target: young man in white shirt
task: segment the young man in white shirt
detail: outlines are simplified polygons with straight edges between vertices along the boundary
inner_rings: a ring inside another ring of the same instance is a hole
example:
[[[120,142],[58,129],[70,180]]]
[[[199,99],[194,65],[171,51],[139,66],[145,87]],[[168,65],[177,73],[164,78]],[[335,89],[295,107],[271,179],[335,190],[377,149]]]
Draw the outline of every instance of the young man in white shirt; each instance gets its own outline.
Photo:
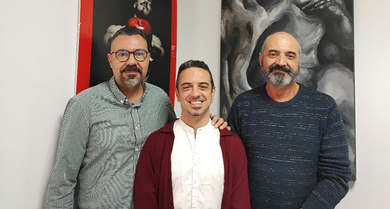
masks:
[[[137,167],[134,185],[134,205],[136,209],[191,208],[203,209],[208,208],[238,208],[243,209],[250,208],[247,172],[247,160],[243,145],[239,137],[231,132],[214,128],[211,124],[209,108],[214,98],[215,88],[211,72],[205,62],[194,60],[190,60],[180,65],[176,83],[176,96],[181,105],[181,118],[172,122],[150,135],[140,155]]]

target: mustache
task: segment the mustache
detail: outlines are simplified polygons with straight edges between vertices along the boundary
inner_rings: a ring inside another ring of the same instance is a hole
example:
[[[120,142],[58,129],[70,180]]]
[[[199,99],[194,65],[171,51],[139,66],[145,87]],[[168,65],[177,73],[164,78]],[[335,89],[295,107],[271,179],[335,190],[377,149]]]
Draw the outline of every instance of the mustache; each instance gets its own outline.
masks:
[[[141,74],[142,76],[142,72],[141,69],[136,66],[137,65],[131,65],[133,66],[128,66],[123,69],[120,71],[121,73],[126,72],[137,72]]]
[[[269,72],[272,73],[272,71],[276,69],[281,70],[287,73],[292,73],[291,67],[290,69],[287,65],[286,67],[286,65],[282,66],[275,64],[271,65],[269,68]]]

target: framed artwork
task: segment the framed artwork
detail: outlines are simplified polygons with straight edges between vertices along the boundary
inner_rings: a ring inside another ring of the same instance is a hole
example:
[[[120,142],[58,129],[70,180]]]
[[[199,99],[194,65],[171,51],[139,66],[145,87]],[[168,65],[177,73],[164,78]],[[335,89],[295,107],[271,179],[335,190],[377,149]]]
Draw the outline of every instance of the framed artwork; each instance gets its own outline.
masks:
[[[246,1],[234,0],[222,0],[221,35],[221,107],[220,111],[221,117],[226,118],[233,101],[238,94],[266,83],[259,66],[258,57],[265,38],[274,32],[281,31],[288,32],[296,37],[301,46],[300,70],[297,81],[309,87],[325,93],[333,97],[338,105],[342,115],[348,140],[352,173],[352,180],[356,180],[355,116],[354,71],[354,51],[353,0],[297,0],[293,1],[281,0],[250,0]]]
[[[162,88],[169,96],[173,105],[174,103],[174,89],[176,66],[177,15],[177,4],[176,0],[162,0],[158,1],[146,0],[117,0],[113,1],[99,0],[80,0],[80,23],[79,46],[76,89],[76,94],[87,88],[108,80],[112,77],[112,72],[107,59],[107,53],[109,52],[111,39],[115,32],[126,25],[142,25],[141,29],[146,35],[151,58],[149,65],[148,75],[146,77],[146,81]]]

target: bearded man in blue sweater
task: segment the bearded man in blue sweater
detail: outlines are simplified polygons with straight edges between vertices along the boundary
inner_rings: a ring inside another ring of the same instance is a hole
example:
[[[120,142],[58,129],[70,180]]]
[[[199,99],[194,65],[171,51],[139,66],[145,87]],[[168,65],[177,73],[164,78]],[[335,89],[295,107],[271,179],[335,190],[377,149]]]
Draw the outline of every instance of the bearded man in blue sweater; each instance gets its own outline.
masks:
[[[239,135],[243,142],[247,153],[251,206],[255,209],[325,209],[334,208],[349,191],[348,183],[351,175],[350,164],[348,156],[348,146],[342,118],[334,99],[328,95],[309,88],[295,81],[299,72],[300,46],[298,42],[292,35],[285,32],[278,32],[269,36],[265,41],[259,56],[259,60],[262,72],[268,82],[264,85],[240,94],[233,103],[228,116],[228,123],[232,126],[232,131]]]

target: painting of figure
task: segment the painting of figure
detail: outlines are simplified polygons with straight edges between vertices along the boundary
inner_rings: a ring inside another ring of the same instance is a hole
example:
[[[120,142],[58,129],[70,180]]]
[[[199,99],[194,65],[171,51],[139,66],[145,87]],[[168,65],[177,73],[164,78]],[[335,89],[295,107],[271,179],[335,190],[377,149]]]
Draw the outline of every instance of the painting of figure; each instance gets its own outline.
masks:
[[[236,96],[245,91],[263,85],[266,81],[261,72],[258,59],[265,37],[278,31],[285,31],[295,36],[301,45],[300,67],[297,82],[332,96],[338,105],[342,115],[347,136],[352,170],[353,171],[352,180],[356,180],[355,158],[356,154],[355,139],[355,107],[354,84],[354,39],[353,16],[353,0],[222,0],[221,33],[221,116],[225,119]]]

